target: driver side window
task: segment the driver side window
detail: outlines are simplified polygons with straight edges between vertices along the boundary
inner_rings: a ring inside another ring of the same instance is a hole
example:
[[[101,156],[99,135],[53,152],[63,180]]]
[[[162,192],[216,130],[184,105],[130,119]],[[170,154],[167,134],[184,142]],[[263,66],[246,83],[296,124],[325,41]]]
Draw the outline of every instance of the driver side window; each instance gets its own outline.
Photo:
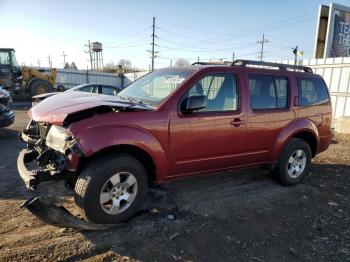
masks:
[[[205,112],[228,111],[233,111],[238,109],[238,95],[237,90],[236,79],[234,75],[230,73],[219,73],[215,74],[211,74],[206,76],[200,80],[189,89],[185,97],[204,95],[206,98],[207,107],[196,111],[199,112]]]

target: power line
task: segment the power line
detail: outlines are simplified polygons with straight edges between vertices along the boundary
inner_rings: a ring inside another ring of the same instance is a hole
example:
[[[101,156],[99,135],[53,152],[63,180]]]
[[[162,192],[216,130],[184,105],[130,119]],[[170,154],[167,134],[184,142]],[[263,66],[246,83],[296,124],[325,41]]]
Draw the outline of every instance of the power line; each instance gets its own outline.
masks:
[[[157,18],[159,19],[158,20],[162,21],[165,23],[172,25],[176,27],[179,27],[187,29],[191,31],[194,31],[207,33],[215,35],[229,36],[233,36],[237,34],[244,33],[251,31],[255,31],[256,30],[265,28],[276,24],[280,25],[282,23],[288,22],[292,20],[298,20],[302,18],[313,16],[314,16],[314,12],[309,12],[304,14],[293,17],[283,19],[267,24],[255,27],[250,28],[240,31],[233,33],[226,33],[212,32],[200,29],[196,29],[192,27],[190,27],[186,25],[181,25],[176,23],[170,22],[166,20]]]
[[[133,46],[134,46],[134,44],[143,41],[141,40],[145,40],[149,38],[149,35],[143,37],[130,42],[124,43],[120,43],[120,45],[106,45],[103,47],[112,48],[117,48],[121,47],[122,48],[126,46],[126,47],[130,45]]]
[[[136,45],[120,46],[104,46],[104,48],[117,48],[115,49],[122,48],[126,48],[141,47],[145,47],[149,45],[150,44],[138,44],[140,45]]]
[[[126,40],[132,39],[134,36],[138,36],[142,33],[147,31],[147,33],[150,28],[151,27],[149,27],[145,28],[143,28],[143,29],[131,34],[125,34],[128,36],[125,36],[119,39],[120,40],[115,40],[108,42],[104,43],[106,44],[110,44],[118,42],[122,42]]]

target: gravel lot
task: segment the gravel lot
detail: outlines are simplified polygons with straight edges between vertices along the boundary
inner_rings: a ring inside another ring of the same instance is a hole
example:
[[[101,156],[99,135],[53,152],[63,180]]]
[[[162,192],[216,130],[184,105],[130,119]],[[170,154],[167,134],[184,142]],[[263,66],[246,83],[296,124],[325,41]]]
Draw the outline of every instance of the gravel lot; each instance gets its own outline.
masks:
[[[16,109],[16,124],[0,130],[0,261],[74,261],[78,260],[95,261],[285,261],[350,261],[350,136],[336,136],[329,150],[316,157],[311,174],[304,183],[291,187],[283,187],[276,183],[267,170],[253,169],[222,173],[210,176],[173,182],[165,185],[179,207],[180,215],[176,221],[169,221],[162,215],[148,215],[141,217],[118,229],[96,232],[81,232],[49,226],[40,222],[26,210],[19,208],[20,204],[32,194],[25,188],[17,173],[16,162],[18,151],[24,146],[17,138],[17,132],[25,127],[28,120],[26,110]]]

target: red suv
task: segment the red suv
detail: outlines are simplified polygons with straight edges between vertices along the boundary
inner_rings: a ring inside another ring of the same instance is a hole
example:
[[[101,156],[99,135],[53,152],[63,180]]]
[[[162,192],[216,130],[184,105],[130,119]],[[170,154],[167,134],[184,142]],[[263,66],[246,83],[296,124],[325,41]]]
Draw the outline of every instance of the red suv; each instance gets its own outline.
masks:
[[[307,67],[242,60],[238,60],[231,65],[196,64],[185,68],[166,68],[155,71],[132,83],[115,97],[81,92],[65,92],[48,98],[33,107],[29,112],[31,120],[26,129],[22,131],[21,137],[29,146],[19,153],[18,170],[27,187],[35,189],[40,182],[48,180],[64,180],[75,190],[75,200],[86,220],[98,223],[114,223],[126,220],[136,213],[145,199],[149,186],[174,179],[199,175],[214,171],[262,165],[269,165],[284,186],[298,183],[308,174],[311,160],[315,155],[329,148],[332,136],[331,129],[332,114],[328,89],[323,79]],[[28,164],[35,161],[37,167],[29,171]]]

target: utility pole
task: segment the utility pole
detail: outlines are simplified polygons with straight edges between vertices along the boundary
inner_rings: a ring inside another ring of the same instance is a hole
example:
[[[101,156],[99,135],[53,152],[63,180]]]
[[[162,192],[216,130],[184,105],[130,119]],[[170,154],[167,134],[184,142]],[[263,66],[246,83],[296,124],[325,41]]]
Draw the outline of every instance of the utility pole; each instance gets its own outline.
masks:
[[[198,55],[197,60],[198,64],[200,61],[200,57]]]
[[[37,61],[38,67],[40,67],[41,61],[38,59]]]
[[[90,63],[90,70],[93,70],[93,67],[92,54],[90,40],[88,40],[88,44],[84,46],[88,47],[88,50],[84,52],[86,53],[89,53]]]
[[[172,58],[170,61],[170,67],[172,67]]]
[[[63,50],[63,54],[61,55],[63,58],[63,67],[64,67],[66,63],[66,58],[65,60],[66,56],[69,56],[67,55],[66,55],[64,51]]]
[[[292,51],[294,55],[294,65],[297,65],[297,61],[298,51],[298,46],[294,47],[296,48],[292,48],[293,51]]]
[[[259,57],[261,62],[263,60],[264,54],[264,44],[269,42],[269,40],[265,39],[265,37],[263,33],[262,40],[257,41],[257,44],[261,44],[260,56]]]
[[[52,62],[51,58],[52,58],[49,54],[47,58],[48,60],[50,69],[51,67],[52,69]]]
[[[232,55],[232,62],[236,61],[235,60],[235,52],[233,52]]]
[[[155,45],[156,47],[155,41],[155,37],[156,39],[157,35],[155,35],[155,17],[153,17],[152,32],[152,41],[151,45],[152,49],[150,50],[148,50],[146,51],[151,53],[151,70],[154,71],[154,60],[156,56],[155,54],[159,52],[155,51]]]

